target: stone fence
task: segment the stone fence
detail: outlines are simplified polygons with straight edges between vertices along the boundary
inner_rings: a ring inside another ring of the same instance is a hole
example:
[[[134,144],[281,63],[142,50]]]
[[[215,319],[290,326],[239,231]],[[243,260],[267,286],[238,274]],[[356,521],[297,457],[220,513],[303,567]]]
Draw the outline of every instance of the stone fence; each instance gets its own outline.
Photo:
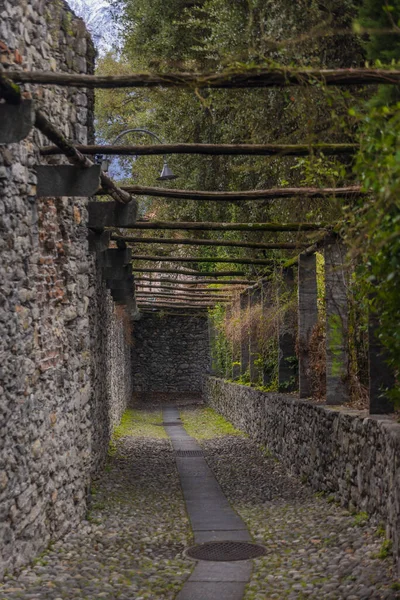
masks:
[[[387,537],[393,541],[393,552],[400,572],[400,424],[389,417],[379,416],[364,416],[360,413],[329,408],[282,394],[261,392],[245,386],[230,383],[209,376],[205,381],[204,397],[207,403],[231,422],[258,442],[266,446],[289,470],[309,483],[313,489],[331,494],[344,506],[356,511],[364,511],[378,522],[385,523]]]

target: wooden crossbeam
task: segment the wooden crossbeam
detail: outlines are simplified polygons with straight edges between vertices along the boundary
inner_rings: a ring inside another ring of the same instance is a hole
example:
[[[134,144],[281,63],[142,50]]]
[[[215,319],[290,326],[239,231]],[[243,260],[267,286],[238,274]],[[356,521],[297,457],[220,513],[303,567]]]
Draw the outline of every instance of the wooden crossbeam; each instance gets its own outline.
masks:
[[[145,282],[143,283],[139,280],[135,280],[136,289],[140,291],[141,289],[148,291],[152,288],[156,291],[160,290],[160,291],[172,293],[192,294],[196,296],[200,296],[208,294],[217,294],[222,296],[227,295],[231,296],[231,293],[237,290],[230,288],[209,288],[205,287],[201,288],[193,288],[193,283],[188,286],[170,286],[159,284],[153,286],[150,284]]]
[[[215,295],[201,295],[172,292],[173,293],[163,292],[158,290],[153,292],[144,291],[140,291],[136,290],[136,298],[148,297],[157,298],[167,298],[180,300],[181,299],[185,299],[197,301],[210,301],[214,300],[223,302],[231,300],[229,296]]]
[[[89,159],[80,153],[72,143],[67,140],[61,133],[47,118],[40,110],[36,110],[35,117],[35,127],[41,131],[46,137],[58,147],[71,163],[82,168],[89,168],[94,165]],[[100,174],[100,181],[107,194],[111,196],[116,201],[125,204],[132,202],[136,204],[136,202],[129,193],[123,190],[115,184],[107,174],[102,171]]]
[[[209,222],[180,222],[158,221],[138,221],[129,229],[145,230],[152,229],[157,230],[161,229],[168,230],[184,230],[221,231],[260,231],[283,232],[288,231],[292,232],[307,231],[315,231],[332,228],[334,224],[324,223],[302,223],[298,222],[294,223],[235,223]]]
[[[203,257],[199,256],[195,257],[167,256],[141,255],[132,255],[132,260],[156,262],[184,262],[207,263],[218,263],[239,264],[262,265],[270,265],[281,261],[278,259],[269,259],[247,258],[238,257],[238,258]]]
[[[126,243],[149,244],[163,244],[182,245],[205,246],[230,247],[238,247],[258,249],[262,250],[285,249],[299,249],[308,247],[309,243],[299,242],[261,243],[257,242],[246,242],[233,240],[203,239],[179,238],[136,237],[130,236],[121,236],[113,234],[110,240],[117,241],[121,241]]]
[[[199,291],[234,291],[252,283],[251,281],[243,280],[241,283],[234,279],[232,283],[238,287],[235,288],[230,287],[226,288],[222,287],[226,282],[225,280],[219,284],[214,281],[210,281],[210,284],[217,285],[220,287],[198,287],[208,283],[202,279],[201,283],[197,281],[161,278],[134,277],[136,285],[147,287],[155,283],[162,285],[156,287],[164,287],[167,289],[189,289]],[[172,285],[163,286],[163,283],[174,284]]]
[[[213,277],[218,278],[228,276],[245,276],[247,272],[237,271],[230,271],[208,272],[195,272],[188,270],[165,269],[159,268],[141,268],[133,267],[133,272],[154,273],[160,273],[186,275],[200,277]]]
[[[318,83],[325,85],[374,85],[378,84],[395,85],[400,84],[400,70],[394,69],[365,68],[311,69],[277,68],[268,69],[255,68],[247,69],[243,72],[228,71],[214,74],[175,73],[134,73],[129,75],[115,76],[111,75],[107,76],[59,73],[36,71],[7,71],[8,80],[19,83],[54,85],[65,87],[108,88],[176,87],[194,89],[199,88],[219,88],[223,89],[285,87],[314,85]]]
[[[310,154],[339,155],[353,154],[359,149],[359,145],[351,143],[333,144],[324,143],[314,144],[208,144],[181,143],[176,144],[132,145],[82,145],[76,146],[77,150],[86,155],[96,155],[100,154],[107,155],[132,156],[149,155],[192,154],[200,155],[279,156],[305,156]],[[55,146],[42,147],[41,152],[42,156],[58,155],[61,151]]]
[[[179,286],[188,285],[186,286],[209,285],[229,285],[244,286],[251,285],[255,280],[241,279],[224,279],[220,284],[214,279],[202,279],[201,282],[194,279],[191,280],[187,279],[177,279],[161,278],[139,277],[135,277],[135,282],[140,282],[147,281],[151,283],[172,283]],[[213,289],[211,288],[204,288],[207,289]],[[192,275],[194,273],[189,273]]]
[[[200,309],[206,309],[210,307],[214,306],[214,304],[194,305],[196,304],[180,303],[176,302],[172,303],[162,303],[138,302],[137,304],[139,308],[143,307],[147,307],[152,308],[150,307],[165,308],[191,308],[199,310]]]
[[[232,192],[221,191],[223,192],[191,190],[183,190],[133,185],[121,186],[121,189],[131,194],[174,199],[189,200],[214,201],[231,202],[229,201],[262,200],[272,200],[304,197],[317,199],[330,197],[341,198],[345,198],[365,196],[367,194],[362,191],[360,186],[349,186],[341,188],[313,188],[309,187],[295,188],[275,188],[260,190],[255,190]],[[95,194],[100,195],[108,195],[107,189],[101,189]]]

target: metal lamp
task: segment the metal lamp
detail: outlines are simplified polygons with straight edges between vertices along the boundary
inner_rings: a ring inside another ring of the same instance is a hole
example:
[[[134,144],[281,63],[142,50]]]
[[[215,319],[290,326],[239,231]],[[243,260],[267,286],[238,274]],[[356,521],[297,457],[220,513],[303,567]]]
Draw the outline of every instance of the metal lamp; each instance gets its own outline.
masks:
[[[162,171],[160,175],[157,179],[157,181],[162,181],[173,180],[177,178],[178,178],[178,176],[174,174],[170,168],[169,167],[166,161],[164,161]]]

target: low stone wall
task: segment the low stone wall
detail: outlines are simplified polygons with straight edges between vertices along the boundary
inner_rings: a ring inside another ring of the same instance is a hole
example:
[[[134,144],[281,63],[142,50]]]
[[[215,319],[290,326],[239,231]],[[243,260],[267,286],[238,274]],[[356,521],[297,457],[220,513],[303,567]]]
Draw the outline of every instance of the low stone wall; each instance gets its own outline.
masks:
[[[313,488],[333,495],[342,505],[358,511],[364,511],[377,520],[385,523],[387,536],[393,541],[394,554],[400,572],[400,425],[388,417],[364,417],[355,413],[339,411],[281,394],[260,392],[248,387],[226,382],[220,379],[208,377],[205,382],[204,396],[207,403],[239,428],[264,445],[294,473],[306,480]]]
[[[208,325],[207,317],[201,317],[142,314],[141,319],[134,324],[133,333],[133,380],[134,400],[141,402],[154,402],[161,398],[164,402],[180,399],[195,401],[201,399],[203,382],[203,378],[210,371],[210,359]]]

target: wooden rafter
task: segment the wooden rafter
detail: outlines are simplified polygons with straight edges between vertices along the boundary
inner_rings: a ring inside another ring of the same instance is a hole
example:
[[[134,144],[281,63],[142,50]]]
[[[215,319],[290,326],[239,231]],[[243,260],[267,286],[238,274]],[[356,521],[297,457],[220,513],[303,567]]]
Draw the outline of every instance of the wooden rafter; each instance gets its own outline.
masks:
[[[241,72],[229,71],[213,74],[179,73],[134,73],[129,75],[115,76],[103,76],[46,72],[42,71],[8,71],[7,76],[12,82],[32,84],[53,85],[65,87],[103,88],[103,89],[145,87],[173,87],[188,88],[194,90],[198,88],[219,88],[224,89],[282,87],[315,85],[319,83],[325,85],[339,85],[343,86],[356,85],[374,85],[378,84],[393,85],[400,85],[400,70],[396,69],[363,68],[311,69],[278,68],[272,69],[252,68]]]
[[[342,198],[358,197],[366,195],[359,186],[351,186],[340,188],[275,188],[260,190],[256,190],[232,192],[201,191],[197,190],[182,190],[134,185],[121,186],[121,189],[131,194],[174,199],[189,200],[214,201],[229,202],[229,201],[272,200],[304,197],[311,198],[331,198],[329,197]],[[96,195],[107,195],[107,189],[100,189]]]
[[[86,155],[110,155],[129,156],[152,155],[191,154],[201,155],[270,156],[303,156],[311,154],[338,155],[354,154],[360,146],[352,143],[332,144],[325,143],[315,144],[205,144],[182,143],[177,144],[131,145],[82,145],[76,146],[77,150]],[[61,152],[57,146],[49,146],[41,148],[41,156],[57,155]]]
[[[165,256],[143,255],[132,255],[132,260],[139,261],[162,262],[184,262],[207,263],[217,263],[238,264],[261,265],[270,265],[281,261],[278,259],[269,259],[247,258],[238,257],[232,258],[209,257],[195,256],[187,256],[183,257],[179,256]]]
[[[113,233],[110,240],[115,241],[137,244],[154,244],[183,245],[206,246],[250,248],[263,250],[288,249],[288,250],[306,248],[310,244],[302,242],[287,242],[269,243],[251,242],[220,239],[207,239],[177,238],[138,237],[130,236],[120,236]]]

